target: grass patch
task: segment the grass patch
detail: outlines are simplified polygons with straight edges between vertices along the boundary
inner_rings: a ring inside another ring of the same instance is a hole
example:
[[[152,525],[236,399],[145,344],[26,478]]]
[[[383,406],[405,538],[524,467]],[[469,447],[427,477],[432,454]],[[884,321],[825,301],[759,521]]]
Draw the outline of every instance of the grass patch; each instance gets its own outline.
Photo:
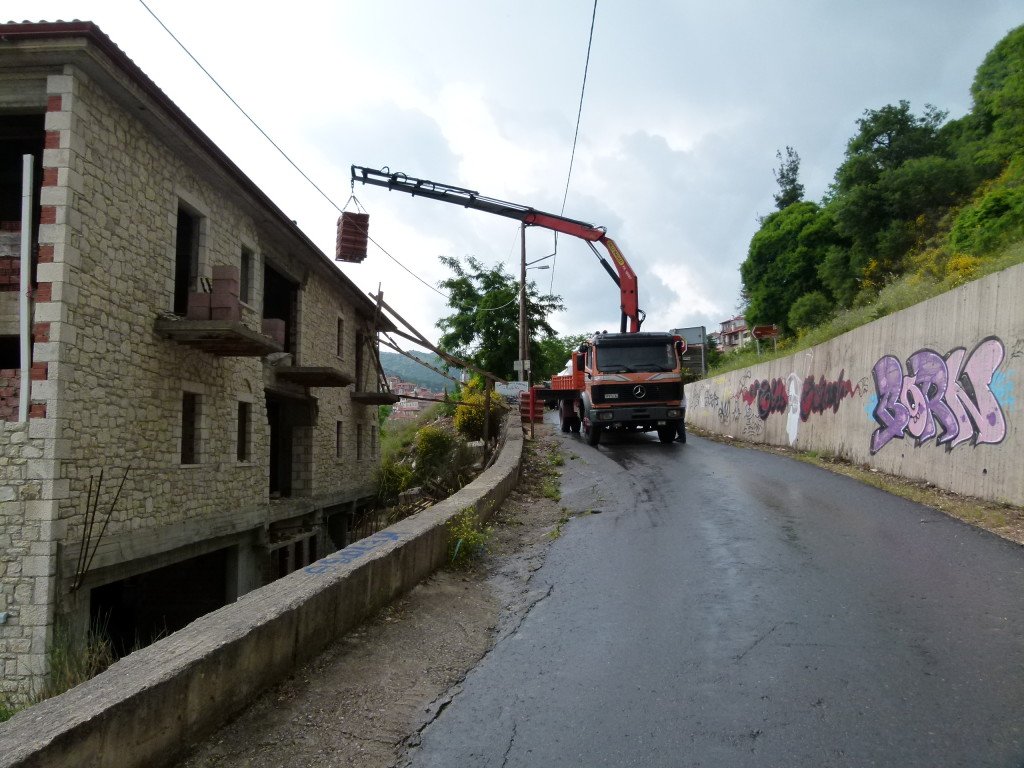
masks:
[[[541,490],[543,496],[557,502],[561,500],[560,485],[556,477],[554,478],[548,478],[543,481]]]
[[[450,520],[447,524],[449,535],[448,553],[449,557],[449,567],[454,570],[466,570],[483,557],[486,552],[486,546],[492,535],[492,528],[481,523],[474,508],[468,506]]]

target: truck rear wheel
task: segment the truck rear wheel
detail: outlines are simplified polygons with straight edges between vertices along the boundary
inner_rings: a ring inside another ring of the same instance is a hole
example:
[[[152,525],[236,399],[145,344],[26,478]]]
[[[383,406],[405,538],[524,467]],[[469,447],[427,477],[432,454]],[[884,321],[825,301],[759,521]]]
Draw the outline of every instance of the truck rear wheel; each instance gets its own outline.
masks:
[[[578,434],[581,429],[581,419],[577,416],[571,416],[570,419],[570,429],[572,433]]]

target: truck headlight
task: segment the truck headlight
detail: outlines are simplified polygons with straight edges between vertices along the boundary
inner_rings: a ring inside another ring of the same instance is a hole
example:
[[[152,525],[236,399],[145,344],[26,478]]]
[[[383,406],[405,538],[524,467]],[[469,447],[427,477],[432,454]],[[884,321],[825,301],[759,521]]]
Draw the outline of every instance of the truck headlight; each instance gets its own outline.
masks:
[[[668,418],[678,418],[682,416],[681,410],[677,409],[671,408],[667,410],[666,414]]]
[[[605,411],[607,412],[602,412],[598,413],[598,421],[611,421],[614,417],[614,413],[609,411]]]

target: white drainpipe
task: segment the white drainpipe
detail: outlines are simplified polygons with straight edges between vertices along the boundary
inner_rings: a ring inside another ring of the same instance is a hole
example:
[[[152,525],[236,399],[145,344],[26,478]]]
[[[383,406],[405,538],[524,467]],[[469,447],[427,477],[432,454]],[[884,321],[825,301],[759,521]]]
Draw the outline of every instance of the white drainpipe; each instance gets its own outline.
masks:
[[[30,296],[32,220],[33,155],[23,155],[23,184],[21,230],[20,287],[19,311],[20,315],[20,377],[19,422],[28,422],[31,380],[30,376],[31,338],[30,315],[31,311]]]

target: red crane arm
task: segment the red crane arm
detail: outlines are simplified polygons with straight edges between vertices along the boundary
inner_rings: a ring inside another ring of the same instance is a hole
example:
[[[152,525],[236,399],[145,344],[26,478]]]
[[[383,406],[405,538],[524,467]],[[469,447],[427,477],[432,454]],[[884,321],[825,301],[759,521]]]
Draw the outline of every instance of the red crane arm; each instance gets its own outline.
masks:
[[[530,207],[486,197],[474,191],[445,184],[409,177],[402,173],[392,173],[386,168],[378,170],[352,165],[351,170],[352,180],[458,205],[518,220],[529,226],[537,226],[579,238],[587,242],[605,269],[620,288],[621,302],[621,332],[628,332],[639,332],[644,315],[638,307],[637,276],[614,241],[606,235],[605,228],[558,215],[539,211]],[[611,257],[614,270],[594,247],[592,242],[601,242]]]

